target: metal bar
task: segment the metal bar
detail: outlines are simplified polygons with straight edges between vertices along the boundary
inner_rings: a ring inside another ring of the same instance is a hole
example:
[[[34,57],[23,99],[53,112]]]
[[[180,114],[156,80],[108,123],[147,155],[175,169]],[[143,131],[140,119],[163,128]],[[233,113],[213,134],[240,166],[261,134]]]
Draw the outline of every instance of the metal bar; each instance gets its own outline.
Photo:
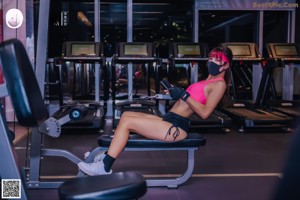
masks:
[[[46,0],[40,0],[39,11],[38,31],[37,42],[37,48],[36,61],[35,72],[39,86],[42,96],[44,95],[45,72],[46,68],[48,39],[48,25],[49,17],[50,1]],[[30,156],[30,166],[28,180],[31,181],[38,182],[39,179],[41,159],[41,145],[42,137],[40,133],[38,132],[38,128],[33,128],[32,131],[31,141]]]
[[[127,42],[132,42],[133,34],[133,5],[132,0],[127,0]],[[133,65],[132,63],[128,63],[127,67],[128,69],[127,77],[128,81],[128,99],[131,100],[133,99]]]
[[[39,11],[38,31],[37,40],[37,46],[36,61],[35,72],[41,92],[42,96],[44,96],[44,92],[45,74],[46,64],[47,58],[48,38],[48,28],[50,1],[48,0],[40,0]]]
[[[37,181],[39,182],[28,181],[26,184],[28,189],[38,189],[45,188],[52,189],[50,188],[54,189],[58,188],[63,182],[64,181],[58,182],[51,182],[47,181],[49,182]]]
[[[95,31],[95,42],[100,42],[101,38],[100,25],[100,0],[95,0],[94,3],[94,17],[95,25],[94,23]],[[101,67],[100,63],[96,62],[95,65],[95,101],[98,102],[100,101],[100,95],[101,75]]]
[[[127,70],[128,70],[127,74],[128,84],[128,99],[131,100],[133,99],[133,63],[131,62],[127,64]]]
[[[194,0],[193,15],[193,40],[194,42],[198,42],[199,40],[199,17],[198,2],[197,0]]]
[[[82,160],[70,152],[66,150],[60,149],[43,149],[42,151],[42,155],[45,156],[46,156],[63,157],[71,161],[76,164]]]
[[[169,188],[176,188],[180,185],[186,182],[192,176],[194,168],[194,162],[195,164],[194,157],[194,150],[189,149],[188,152],[188,156],[187,161],[188,161],[186,170],[181,176],[177,178],[159,179],[146,179],[147,186],[149,187],[153,186],[154,187],[161,186],[165,186]]]
[[[100,88],[101,80],[100,75],[101,77],[100,73],[101,73],[100,69],[101,67],[99,63],[95,63],[95,101],[98,102],[100,101]]]
[[[152,179],[150,178],[146,179],[147,185],[149,187],[161,186],[165,186],[169,188],[176,188],[180,185],[184,183],[192,176],[194,168],[195,161],[194,157],[196,149],[197,151],[199,147],[182,147],[166,148],[160,147],[162,148],[156,148],[152,147],[146,148],[126,147],[125,147],[124,151],[163,151],[182,150],[187,151],[187,167],[184,173],[180,176],[176,178],[172,178]],[[95,156],[101,152],[102,152],[108,149],[108,147],[98,147],[91,152],[89,156],[89,157],[84,161],[88,163],[93,162]]]
[[[180,176],[176,178],[148,179],[146,181],[148,187],[157,186],[165,186],[169,188],[177,188],[181,184],[187,181],[192,175],[194,168],[194,155],[195,151],[199,149],[199,147],[173,147],[169,148],[159,147],[158,148],[154,147],[145,148],[131,147],[126,147],[123,151],[175,151],[182,150],[188,152],[187,161],[187,167],[184,173]],[[41,151],[43,152],[43,156],[54,156],[63,157],[68,159],[74,163],[77,163],[81,161],[81,159],[69,152],[64,150],[58,149],[45,149]],[[34,181],[31,178],[27,183],[27,187],[32,188],[58,188],[62,182],[47,182],[38,180]],[[106,151],[109,147],[97,147],[92,151],[86,159],[85,162],[89,163],[93,162],[95,156],[101,152]],[[77,176],[84,176],[80,171]]]
[[[294,10],[289,12],[291,12],[291,34],[290,39],[291,43],[294,43],[295,41],[295,34],[296,30],[295,32],[296,20],[296,12],[294,8]]]
[[[132,41],[133,35],[133,5],[132,0],[127,0],[127,42],[132,42],[133,40]]]
[[[288,11],[288,15],[287,26],[287,42],[290,43],[291,41],[291,36],[290,38],[291,34],[291,11]]]
[[[12,149],[13,148],[10,144],[8,137],[8,132],[9,130],[5,119],[5,115],[3,111],[2,106],[0,106],[0,150],[1,154],[0,165],[0,175],[2,180],[5,179],[17,179],[21,181],[22,180],[21,178],[20,171],[16,162],[14,158],[14,155]],[[26,192],[22,182],[21,185],[21,198],[25,200],[27,199]]]
[[[94,3],[94,28],[95,26],[94,32],[95,38],[95,42],[100,42],[101,37],[99,36],[101,36],[100,33],[101,35],[100,28],[100,0],[95,0]]]
[[[38,182],[39,180],[40,169],[41,163],[41,153],[42,145],[41,143],[42,139],[42,135],[38,130],[38,128],[33,128],[32,131],[31,139],[30,156],[30,162],[29,169],[28,180],[31,181]]]

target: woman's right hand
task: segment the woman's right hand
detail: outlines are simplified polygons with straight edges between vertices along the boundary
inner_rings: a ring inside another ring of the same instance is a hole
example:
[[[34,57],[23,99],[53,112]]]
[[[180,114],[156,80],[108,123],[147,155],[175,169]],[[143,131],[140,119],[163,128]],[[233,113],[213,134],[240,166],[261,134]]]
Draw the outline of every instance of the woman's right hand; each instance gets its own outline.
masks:
[[[181,97],[185,91],[184,89],[176,86],[172,86],[174,87],[169,88],[169,90],[168,90],[170,95],[173,100],[178,100],[180,97],[181,99]]]

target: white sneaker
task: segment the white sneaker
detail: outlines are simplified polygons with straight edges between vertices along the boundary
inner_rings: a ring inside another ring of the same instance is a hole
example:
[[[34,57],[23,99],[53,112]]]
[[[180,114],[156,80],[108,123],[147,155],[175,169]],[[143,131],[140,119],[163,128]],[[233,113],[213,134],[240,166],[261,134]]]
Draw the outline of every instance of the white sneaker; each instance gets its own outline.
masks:
[[[94,157],[94,162],[98,162],[103,161],[103,160],[106,155],[104,151],[99,153]]]
[[[84,159],[87,159],[90,154],[89,150],[88,153],[87,151],[84,155]]]
[[[111,174],[112,172],[112,170],[109,171],[111,172],[106,172],[104,168],[104,164],[101,160],[101,162],[87,163],[83,162],[79,162],[78,165],[79,169],[85,173],[86,174],[90,176],[100,175]]]
[[[105,156],[106,155],[104,151],[103,151],[99,153],[94,157],[94,158],[93,162],[98,162],[103,160]],[[85,160],[89,157],[90,153],[89,151],[84,154],[84,158]]]

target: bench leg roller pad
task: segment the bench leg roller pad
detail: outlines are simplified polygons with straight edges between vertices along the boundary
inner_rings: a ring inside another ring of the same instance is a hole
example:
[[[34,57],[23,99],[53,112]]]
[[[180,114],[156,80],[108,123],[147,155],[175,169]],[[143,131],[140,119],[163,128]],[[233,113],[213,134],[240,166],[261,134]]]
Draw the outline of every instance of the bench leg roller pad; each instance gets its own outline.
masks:
[[[146,183],[142,175],[134,172],[119,172],[108,175],[93,176],[70,179],[63,183],[59,188],[59,196],[61,200],[70,200],[89,199],[110,200],[115,199],[121,200],[136,199],[143,196],[146,193],[147,189]]]

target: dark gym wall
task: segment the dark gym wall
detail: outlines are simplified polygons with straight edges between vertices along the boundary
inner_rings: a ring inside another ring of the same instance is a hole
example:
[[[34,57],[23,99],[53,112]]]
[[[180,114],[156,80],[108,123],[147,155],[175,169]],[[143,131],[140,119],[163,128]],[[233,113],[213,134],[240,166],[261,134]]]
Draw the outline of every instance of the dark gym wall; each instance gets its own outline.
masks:
[[[295,1],[298,3],[298,8],[296,8],[296,24],[295,28],[296,26],[295,31],[295,41],[296,43],[300,43],[300,0]]]

